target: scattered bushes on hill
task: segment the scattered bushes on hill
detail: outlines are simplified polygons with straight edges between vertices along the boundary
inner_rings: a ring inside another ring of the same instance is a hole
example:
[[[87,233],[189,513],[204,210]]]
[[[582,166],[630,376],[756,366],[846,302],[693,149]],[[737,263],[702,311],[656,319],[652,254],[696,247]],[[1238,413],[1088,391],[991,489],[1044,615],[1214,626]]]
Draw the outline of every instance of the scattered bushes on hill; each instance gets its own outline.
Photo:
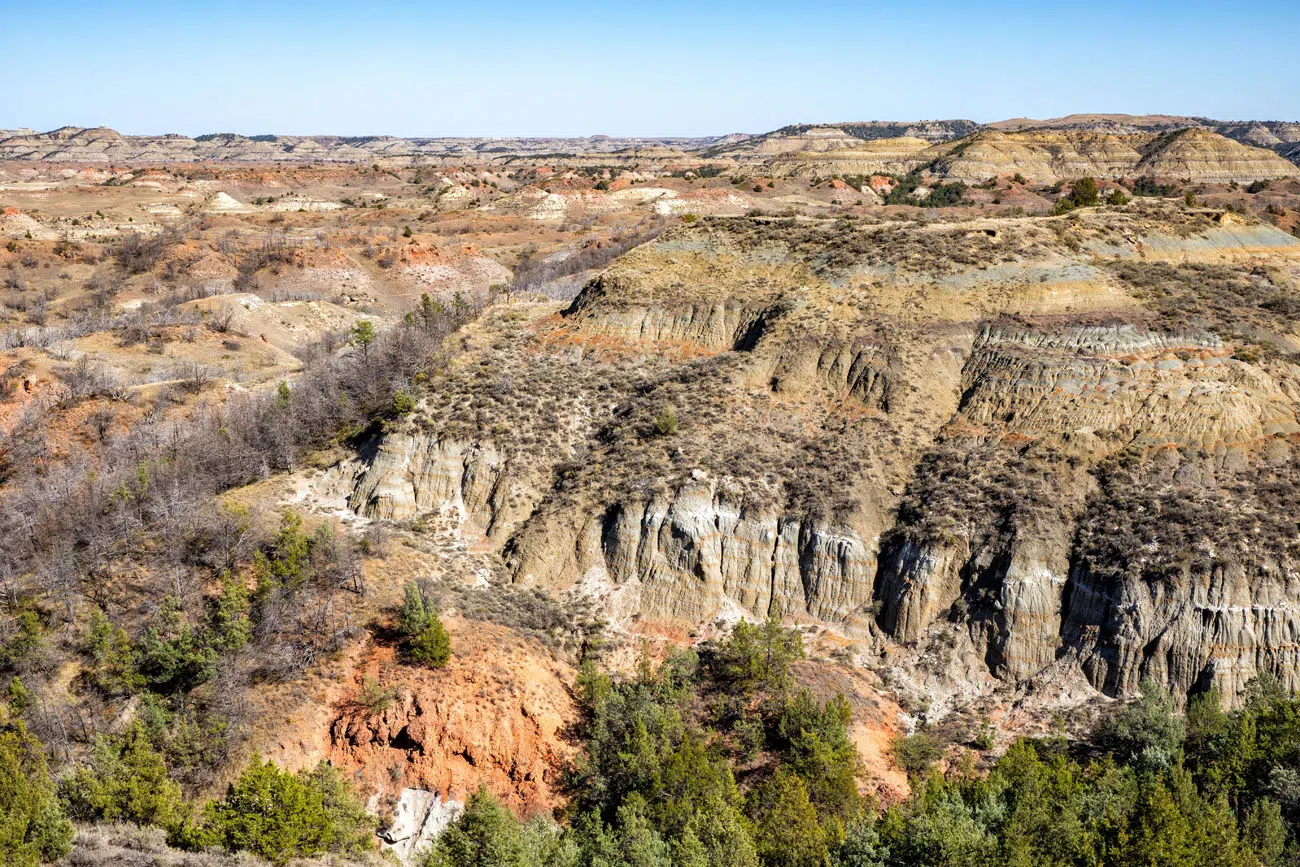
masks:
[[[487,790],[482,788],[469,796],[464,810],[422,858],[422,867],[549,867],[562,867],[573,864],[576,854],[572,841],[563,838],[554,823],[540,818],[526,824],[521,823]],[[655,862],[628,860],[614,863],[638,864]]]
[[[1118,207],[1125,205],[1130,201],[1129,197],[1118,187],[1110,191],[1105,198],[1106,205]]]
[[[614,680],[585,665],[579,683],[584,748],[567,782],[572,803],[564,826],[544,817],[523,824],[483,789],[471,796],[464,812],[422,856],[423,867],[595,867],[613,864],[796,867],[909,867],[1011,864],[1201,867],[1282,867],[1296,855],[1300,811],[1293,757],[1300,751],[1300,704],[1272,678],[1263,677],[1250,684],[1242,709],[1225,714],[1214,691],[1192,698],[1184,723],[1173,714],[1173,702],[1150,684],[1081,751],[1056,738],[1019,740],[983,775],[966,756],[934,770],[940,746],[925,735],[902,739],[895,753],[912,774],[912,796],[878,814],[857,794],[857,756],[848,738],[849,708],[841,697],[822,704],[793,686],[787,666],[803,651],[797,633],[770,620],[761,626],[738,626],[726,640],[670,656],[656,671],[646,664],[627,680]],[[328,853],[355,857],[370,848],[374,824],[336,771],[325,765],[293,775],[256,756],[221,800],[208,803],[197,820],[186,821],[143,720],[119,739],[98,741],[91,763],[65,781],[61,790],[75,815],[171,824],[175,841],[249,852],[277,864]],[[70,835],[37,743],[17,724],[8,724],[0,736],[0,791],[1,852],[16,864],[32,865],[67,852]],[[738,747],[743,714],[758,720],[759,749],[747,755]]]
[[[938,184],[920,201],[921,207],[934,208],[955,206],[963,203],[967,185],[960,181]]]
[[[645,664],[631,680],[614,680],[585,663],[579,684],[585,748],[569,779],[572,808],[564,829],[545,819],[522,825],[484,791],[472,796],[463,815],[426,855],[425,867],[468,867],[489,864],[560,867],[594,867],[613,864],[754,867],[760,864],[818,867],[849,840],[857,840],[863,804],[854,782],[858,760],[847,735],[848,708],[841,698],[822,705],[805,692],[792,693],[788,665],[803,654],[797,631],[783,629],[774,617],[762,626],[738,625],[730,638],[704,647],[702,658],[689,651],[669,657],[656,672]],[[760,754],[746,754],[735,733],[747,720],[756,720]],[[740,705],[753,705],[754,711],[742,720],[735,712]]]
[[[444,594],[451,598],[456,609],[467,619],[483,620],[504,625],[525,636],[537,640],[559,658],[577,663],[585,659],[597,659],[605,647],[605,623],[598,611],[581,599],[567,596],[556,597],[540,587],[523,587],[517,584],[492,582],[484,586],[469,585],[457,580],[439,584],[435,592],[440,597]]]
[[[895,185],[885,199],[886,205],[910,205],[931,208],[954,206],[962,203],[966,190],[966,185],[962,182],[940,183],[930,189],[924,197],[918,198],[915,192],[922,186],[924,178],[920,171],[915,171],[896,179]]]
[[[1141,701],[1125,709],[1100,742],[1113,750],[1086,764],[1070,757],[1066,744],[1058,739],[1022,740],[1012,745],[986,777],[958,765],[943,775],[933,773],[916,783],[911,799],[886,811],[876,827],[875,862],[906,867],[937,864],[1168,865],[1172,867],[1281,865],[1296,852],[1295,815],[1286,805],[1287,756],[1300,747],[1300,702],[1286,695],[1270,677],[1253,684],[1244,709],[1224,715],[1216,693],[1194,699],[1187,716],[1185,736],[1168,700],[1146,685]]]
[[[184,843],[194,828],[166,808],[205,788],[223,771],[249,712],[246,693],[254,680],[293,678],[356,631],[355,600],[364,590],[352,545],[325,526],[312,530],[288,512],[270,539],[261,539],[247,510],[216,505],[216,493],[295,466],[307,451],[344,438],[362,436],[391,410],[396,393],[423,379],[422,370],[438,364],[440,342],[475,311],[466,303],[449,310],[430,308],[400,327],[378,335],[369,348],[315,355],[295,385],[205,408],[174,422],[150,413],[133,428],[115,424],[85,450],[60,459],[28,441],[41,419],[0,434],[6,495],[0,499],[0,572],[10,577],[0,608],[0,702],[64,761],[81,758],[66,769],[64,795],[76,815],[94,821],[157,822]],[[67,651],[80,655],[81,676],[70,685],[76,703],[53,710],[47,700]],[[129,701],[139,726],[106,734],[120,709]],[[1,855],[13,864],[52,848],[37,846]],[[0,800],[10,781],[0,769]],[[56,633],[64,638],[56,645],[44,636]],[[94,744],[83,758],[80,742]]]
[[[1059,495],[1067,462],[1055,449],[1034,443],[1018,447],[959,438],[937,443],[921,461],[899,506],[898,522],[881,544],[886,549],[895,549],[906,541],[924,545],[967,539],[975,549],[1007,534],[1009,528],[1030,526],[1038,520],[1060,520],[1067,505]]]
[[[849,713],[841,698],[821,706],[805,693],[792,694],[762,673],[771,646],[791,650],[797,642],[771,625],[743,628],[725,642],[669,658],[656,673],[646,668],[629,681],[614,681],[585,667],[581,683],[585,748],[570,783],[574,803],[565,829],[541,819],[524,826],[483,791],[471,798],[469,809],[425,857],[427,867],[497,864],[579,867],[612,864],[762,865],[769,867],[916,867],[1015,864],[1115,866],[1139,863],[1187,867],[1281,867],[1296,852],[1300,801],[1289,763],[1300,746],[1300,703],[1267,677],[1253,684],[1242,710],[1225,715],[1213,693],[1192,700],[1184,728],[1168,697],[1147,683],[1142,697],[1104,726],[1085,764],[1058,738],[1019,740],[983,775],[968,758],[954,760],[943,773],[933,768],[944,749],[926,734],[900,739],[895,753],[913,777],[912,797],[877,814],[865,807],[851,781],[856,759],[844,733]],[[741,686],[762,706],[764,748],[759,761],[745,760],[733,748],[734,717],[714,712]]]
[[[1291,289],[1274,282],[1276,276],[1262,270],[1250,272],[1219,265],[1197,263],[1173,265],[1162,263],[1133,261],[1110,263],[1109,267],[1156,313],[1158,326],[1170,331],[1207,330],[1229,339],[1253,343],[1252,333],[1260,329],[1288,332],[1300,321],[1300,308]]]
[[[1225,470],[1211,483],[1184,479],[1198,461],[1152,465],[1127,452],[1101,464],[1095,473],[1099,484],[1079,527],[1075,556],[1080,568],[1100,587],[1117,588],[1126,582],[1162,583],[1173,587],[1236,562],[1251,572],[1275,570],[1300,555],[1293,516],[1300,507],[1300,460],[1255,461],[1235,471]],[[1144,556],[1132,556],[1139,549]]]
[[[897,764],[911,776],[924,775],[936,761],[944,756],[944,747],[923,731],[896,739],[893,746],[894,757]]]
[[[1134,195],[1140,197],[1170,197],[1176,194],[1177,185],[1160,184],[1150,177],[1140,177],[1135,180],[1133,188]]]

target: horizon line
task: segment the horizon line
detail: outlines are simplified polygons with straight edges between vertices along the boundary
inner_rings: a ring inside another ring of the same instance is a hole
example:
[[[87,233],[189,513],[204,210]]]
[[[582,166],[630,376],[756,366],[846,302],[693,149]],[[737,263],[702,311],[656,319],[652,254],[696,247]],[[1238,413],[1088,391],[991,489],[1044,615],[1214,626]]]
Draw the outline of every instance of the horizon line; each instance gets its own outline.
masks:
[[[1119,123],[1125,118],[1147,118],[1166,117],[1173,120],[1208,121],[1224,124],[1241,123],[1300,123],[1282,118],[1219,118],[1202,114],[1167,114],[1160,112],[1131,113],[1121,112],[1073,112],[1053,117],[1037,118],[1019,115],[986,122],[965,117],[896,119],[878,118],[862,120],[810,121],[794,121],[757,132],[741,130],[698,134],[678,133],[509,133],[444,134],[430,133],[409,134],[385,132],[350,133],[346,132],[241,132],[225,129],[194,133],[176,131],[158,132],[128,132],[107,124],[82,125],[69,123],[45,130],[30,126],[0,126],[0,130],[11,132],[27,130],[36,135],[47,135],[65,129],[93,130],[105,129],[126,137],[165,137],[172,136],[194,139],[207,136],[231,135],[249,139],[268,136],[302,138],[390,138],[407,140],[424,139],[599,139],[698,139],[721,138],[731,135],[756,136],[795,126],[828,127],[857,124],[889,124],[908,125],[965,122],[984,127],[1012,121],[1028,121],[1046,124],[1074,117],[1113,118]]]

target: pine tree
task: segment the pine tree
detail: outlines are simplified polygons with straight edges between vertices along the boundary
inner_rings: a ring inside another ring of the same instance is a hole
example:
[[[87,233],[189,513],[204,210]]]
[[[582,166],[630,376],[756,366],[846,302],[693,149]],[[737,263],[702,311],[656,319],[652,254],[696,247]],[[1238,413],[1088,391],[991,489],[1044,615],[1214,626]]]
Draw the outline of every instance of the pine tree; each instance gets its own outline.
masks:
[[[183,819],[181,788],[169,778],[164,757],[152,746],[142,720],[138,719],[121,738],[98,738],[92,750],[89,766],[81,768],[61,785],[61,794],[75,817],[112,822],[127,821],[174,830]]]
[[[451,655],[450,638],[433,604],[413,581],[406,586],[404,603],[399,614],[399,627],[406,640],[406,652],[409,659],[416,664],[437,668],[446,665]]]
[[[295,775],[280,769],[272,762],[255,755],[237,781],[230,786],[224,799],[207,805],[197,842],[203,845],[220,846],[230,851],[249,851],[279,866],[295,858],[311,857],[329,852],[358,854],[370,848],[374,822],[335,770],[324,764]]]
[[[755,844],[765,867],[818,867],[826,862],[829,854],[825,835],[819,825],[817,811],[810,800],[806,786],[798,775],[787,771],[781,771],[754,789],[747,798],[747,812],[755,824]]]
[[[362,319],[355,323],[350,332],[349,343],[353,346],[361,349],[364,357],[367,361],[370,346],[377,340],[377,333],[373,323],[369,320]]]
[[[426,867],[526,867],[534,863],[524,845],[524,838],[519,821],[484,787],[469,796],[464,810],[456,820],[441,836],[425,860]]]
[[[237,650],[245,645],[251,636],[252,623],[249,617],[250,607],[250,594],[244,582],[226,569],[221,576],[221,592],[210,604],[209,625],[212,632],[214,645],[222,651]]]
[[[67,855],[71,850],[73,827],[64,814],[48,771],[43,746],[27,730],[21,721],[4,722],[0,713],[0,863],[10,867],[36,867],[43,861],[54,861]]]

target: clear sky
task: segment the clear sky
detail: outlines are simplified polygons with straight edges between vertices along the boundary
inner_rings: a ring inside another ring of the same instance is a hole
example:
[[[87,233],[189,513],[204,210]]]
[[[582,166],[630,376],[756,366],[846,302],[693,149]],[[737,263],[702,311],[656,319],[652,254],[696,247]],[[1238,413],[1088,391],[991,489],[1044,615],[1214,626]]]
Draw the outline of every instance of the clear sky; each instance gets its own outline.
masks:
[[[698,135],[762,131],[795,122],[880,119],[1049,117],[1076,112],[1173,113],[1232,119],[1300,119],[1300,0],[1023,2],[831,2],[824,0],[622,3],[616,1],[537,4],[502,0],[456,3],[387,0],[230,2],[43,0],[0,0],[0,53],[6,73],[0,92],[0,128],[107,125],[125,132],[448,135]]]

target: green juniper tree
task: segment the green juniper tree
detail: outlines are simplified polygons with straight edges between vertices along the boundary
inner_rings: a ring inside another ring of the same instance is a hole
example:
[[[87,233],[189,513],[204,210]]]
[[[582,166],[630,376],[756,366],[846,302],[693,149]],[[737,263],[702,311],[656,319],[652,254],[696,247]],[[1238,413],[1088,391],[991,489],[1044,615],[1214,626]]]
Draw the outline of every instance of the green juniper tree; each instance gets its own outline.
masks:
[[[433,668],[446,666],[451,654],[450,638],[439,616],[435,606],[418,585],[413,582],[406,585],[404,601],[399,613],[399,628],[405,640],[406,655],[414,663]]]

